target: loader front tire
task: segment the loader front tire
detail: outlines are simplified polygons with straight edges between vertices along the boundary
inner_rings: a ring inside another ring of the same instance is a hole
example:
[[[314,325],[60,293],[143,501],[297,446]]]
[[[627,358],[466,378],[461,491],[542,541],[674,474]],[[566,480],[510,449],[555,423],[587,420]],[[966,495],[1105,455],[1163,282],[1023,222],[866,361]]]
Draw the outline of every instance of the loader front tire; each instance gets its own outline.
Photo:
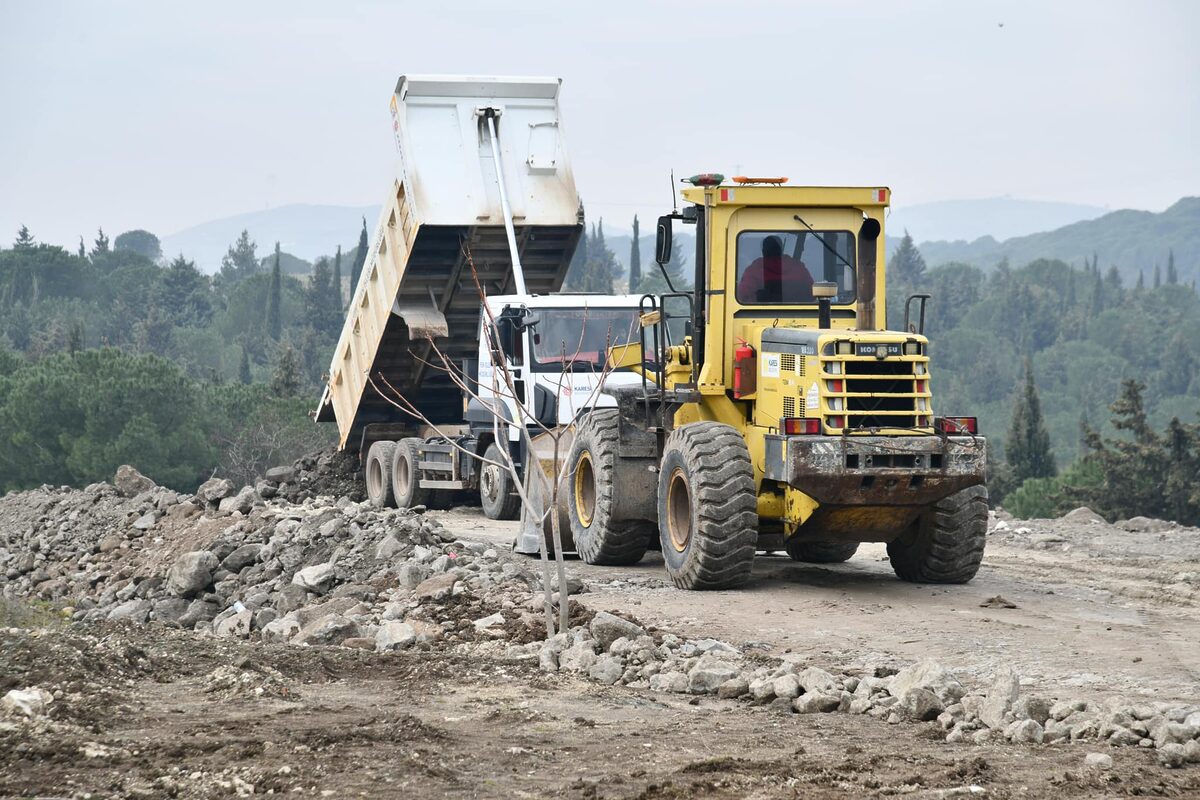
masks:
[[[497,445],[493,443],[487,447],[484,456],[485,460],[492,463],[485,463],[480,466],[479,487],[481,503],[485,516],[494,520],[514,520],[519,518],[520,498],[513,487],[513,477],[506,467],[492,465],[506,463]]]
[[[579,424],[574,442],[568,457],[567,488],[569,492],[568,509],[571,531],[577,553],[585,563],[599,565],[631,565],[641,560],[653,535],[653,524],[642,520],[613,520],[614,495],[617,472],[621,467],[618,451],[619,438],[617,411],[596,410],[589,413]]]
[[[986,486],[974,486],[960,491],[940,501],[921,515],[905,535],[887,544],[887,551],[894,571],[902,580],[918,583],[960,584],[968,582],[976,575],[983,557],[986,541],[988,510],[988,492]]]
[[[410,508],[420,505],[429,506],[435,493],[431,490],[420,487],[419,448],[423,440],[416,437],[403,439],[396,443],[393,453],[391,474],[395,505],[401,508]]]
[[[812,563],[838,563],[847,561],[855,554],[859,546],[857,542],[811,541],[800,541],[793,537],[784,542],[786,551],[793,560]]]
[[[397,442],[387,441],[376,441],[369,447],[364,467],[364,475],[368,499],[372,506],[377,508],[396,507],[396,500],[393,488],[393,456],[397,446]]]
[[[676,587],[693,590],[732,588],[744,583],[751,575],[757,540],[758,518],[753,468],[745,439],[731,426],[714,422],[696,422],[674,430],[666,441],[659,474],[658,497],[659,531],[663,558]]]

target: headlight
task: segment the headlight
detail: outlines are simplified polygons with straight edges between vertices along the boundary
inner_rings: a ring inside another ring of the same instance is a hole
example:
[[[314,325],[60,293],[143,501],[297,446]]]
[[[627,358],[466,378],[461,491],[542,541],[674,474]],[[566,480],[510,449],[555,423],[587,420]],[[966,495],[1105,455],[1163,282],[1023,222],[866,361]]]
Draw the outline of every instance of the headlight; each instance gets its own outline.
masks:
[[[841,340],[836,342],[835,351],[836,355],[854,355],[854,347],[852,342],[847,340]]]
[[[921,355],[921,343],[909,341],[904,344],[903,353],[907,356],[914,356]]]

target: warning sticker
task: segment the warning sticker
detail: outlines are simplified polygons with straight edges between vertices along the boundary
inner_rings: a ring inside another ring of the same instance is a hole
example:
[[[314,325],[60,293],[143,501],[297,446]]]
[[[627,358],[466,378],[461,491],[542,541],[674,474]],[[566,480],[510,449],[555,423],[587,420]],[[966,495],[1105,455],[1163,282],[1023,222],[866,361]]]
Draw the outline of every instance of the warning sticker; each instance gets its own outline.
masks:
[[[762,377],[769,377],[776,378],[780,376],[781,372],[781,359],[779,354],[767,353],[763,355]]]
[[[806,395],[806,409],[815,409],[819,408],[819,395],[817,383],[811,384],[811,386]]]

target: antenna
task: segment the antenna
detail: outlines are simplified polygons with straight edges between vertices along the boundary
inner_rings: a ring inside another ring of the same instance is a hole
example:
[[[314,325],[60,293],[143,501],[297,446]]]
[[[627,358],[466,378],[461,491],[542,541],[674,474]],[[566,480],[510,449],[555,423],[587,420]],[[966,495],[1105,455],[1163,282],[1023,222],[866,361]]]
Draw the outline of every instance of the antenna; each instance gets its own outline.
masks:
[[[674,181],[674,176],[673,169],[670,170],[670,175],[672,194],[672,214],[678,214],[677,197],[676,189]]]

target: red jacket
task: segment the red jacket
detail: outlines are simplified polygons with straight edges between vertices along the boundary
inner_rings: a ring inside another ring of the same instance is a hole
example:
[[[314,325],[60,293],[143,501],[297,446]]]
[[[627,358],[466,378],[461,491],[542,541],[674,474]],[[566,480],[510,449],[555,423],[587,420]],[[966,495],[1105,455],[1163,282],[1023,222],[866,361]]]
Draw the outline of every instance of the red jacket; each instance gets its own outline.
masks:
[[[754,304],[764,302],[811,302],[813,279],[803,262],[785,255],[775,257],[760,257],[749,266],[738,282],[736,295],[739,302],[745,304]]]

